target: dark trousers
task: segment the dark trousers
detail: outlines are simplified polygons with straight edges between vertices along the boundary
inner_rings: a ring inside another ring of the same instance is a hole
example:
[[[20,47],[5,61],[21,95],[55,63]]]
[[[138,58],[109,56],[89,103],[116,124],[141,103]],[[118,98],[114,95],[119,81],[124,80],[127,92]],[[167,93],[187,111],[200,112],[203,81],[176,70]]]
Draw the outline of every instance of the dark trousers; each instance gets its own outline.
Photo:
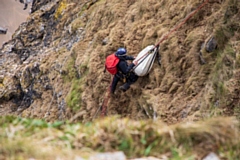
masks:
[[[114,76],[111,86],[111,93],[114,93],[116,89],[116,87],[118,83],[120,80],[124,82],[124,77],[126,77],[126,81],[123,86],[124,89],[127,90],[130,88],[130,85],[136,82],[138,78],[137,74],[136,76],[132,71],[130,74],[129,72],[129,76],[125,76],[119,73],[118,73],[115,75]]]

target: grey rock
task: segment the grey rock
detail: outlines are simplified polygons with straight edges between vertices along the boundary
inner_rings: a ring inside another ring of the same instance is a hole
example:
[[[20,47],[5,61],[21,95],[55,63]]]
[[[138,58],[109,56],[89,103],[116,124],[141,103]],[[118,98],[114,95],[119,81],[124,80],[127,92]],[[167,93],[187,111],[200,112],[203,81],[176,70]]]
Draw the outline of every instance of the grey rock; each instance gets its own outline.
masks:
[[[108,42],[108,38],[106,38],[102,41],[102,45],[106,45]]]
[[[143,158],[131,159],[134,160],[167,160],[167,158],[161,158],[161,159],[153,157],[145,157],[147,158]]]
[[[205,158],[202,159],[205,160],[220,160],[220,158],[214,153],[213,152],[209,153]]]
[[[86,160],[78,156],[76,156],[74,160]]]
[[[0,34],[6,34],[7,33],[7,29],[5,29],[1,27],[0,28]]]
[[[208,53],[213,52],[217,47],[217,42],[214,37],[211,37],[207,42],[205,48]]]
[[[90,157],[89,156],[89,160],[126,160],[126,157],[123,152],[115,152],[111,153],[110,152],[106,153],[99,153]]]

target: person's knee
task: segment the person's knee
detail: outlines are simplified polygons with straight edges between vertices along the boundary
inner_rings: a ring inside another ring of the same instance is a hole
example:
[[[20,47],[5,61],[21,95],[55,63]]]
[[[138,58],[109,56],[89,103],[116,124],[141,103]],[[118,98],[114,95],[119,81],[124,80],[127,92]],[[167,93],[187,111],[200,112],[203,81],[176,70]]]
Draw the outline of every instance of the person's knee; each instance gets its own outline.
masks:
[[[135,83],[138,79],[138,77],[132,77],[130,78],[126,81],[130,83],[128,84],[132,84]]]
[[[137,81],[138,80],[138,76],[134,74],[131,74],[129,77],[129,81],[133,82],[133,83]]]

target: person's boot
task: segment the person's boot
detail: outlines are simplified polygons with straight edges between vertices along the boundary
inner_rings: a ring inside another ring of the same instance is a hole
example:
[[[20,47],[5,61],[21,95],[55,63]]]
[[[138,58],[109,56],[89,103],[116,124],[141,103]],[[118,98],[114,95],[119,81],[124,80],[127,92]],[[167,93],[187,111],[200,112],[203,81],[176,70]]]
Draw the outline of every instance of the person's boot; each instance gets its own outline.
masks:
[[[110,98],[114,98],[115,99],[116,98],[116,94],[113,94],[115,93],[111,91],[110,94]]]
[[[130,87],[131,86],[127,83],[125,83],[125,84],[119,87],[119,89],[123,91],[124,92],[126,92]]]

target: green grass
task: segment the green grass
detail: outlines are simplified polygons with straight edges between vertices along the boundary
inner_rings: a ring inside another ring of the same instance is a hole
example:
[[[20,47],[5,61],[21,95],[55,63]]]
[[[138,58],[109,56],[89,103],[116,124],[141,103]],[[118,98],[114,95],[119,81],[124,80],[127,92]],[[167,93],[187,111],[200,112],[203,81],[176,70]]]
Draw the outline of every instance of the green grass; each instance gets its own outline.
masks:
[[[110,117],[90,123],[83,124],[77,123],[73,124],[66,122],[57,121],[52,123],[48,123],[43,120],[37,120],[13,117],[0,117],[0,140],[1,144],[6,144],[0,146],[0,152],[5,158],[12,159],[25,159],[27,158],[46,159],[57,156],[61,157],[66,150],[71,151],[72,155],[77,151],[82,152],[88,148],[88,152],[96,151],[97,152],[122,151],[129,157],[138,157],[151,156],[160,157],[167,153],[169,159],[175,160],[182,159],[193,159],[201,155],[203,153],[198,150],[201,145],[207,145],[223,158],[234,159],[239,158],[239,151],[240,142],[238,137],[239,133],[238,123],[235,119],[229,118],[224,118],[212,119],[201,122],[192,123],[169,126],[157,121],[134,121],[127,119],[120,119],[117,117]],[[56,149],[59,149],[57,153],[52,151]],[[32,142],[39,144],[32,146]],[[42,148],[41,152],[38,152],[40,148]],[[205,153],[209,152],[208,148]],[[43,149],[45,146],[46,150]]]
[[[89,72],[88,66],[86,64],[82,64],[84,65],[81,65],[79,70],[80,70],[82,74],[81,73],[80,78],[73,77],[71,82],[71,86],[69,94],[67,96],[66,100],[67,104],[73,111],[74,112],[78,111],[81,107],[82,99],[82,93],[84,90],[86,78],[87,74],[88,76],[88,70]],[[77,72],[75,71],[74,71],[75,73]],[[70,73],[71,75],[71,72]]]
[[[225,48],[221,49],[220,48],[212,53],[216,55],[212,58],[215,58],[215,64],[213,64],[213,68],[210,75],[211,75],[211,79],[215,93],[213,97],[211,102],[213,107],[210,107],[211,109],[210,113],[215,116],[222,115],[223,113],[223,107],[227,107],[229,101],[232,101],[231,97],[227,95],[230,95],[226,86],[225,85],[229,80],[233,78],[234,74],[234,70],[238,67],[234,62],[236,58],[236,52],[231,45],[227,44],[225,44]],[[218,100],[219,105],[216,108],[215,104]]]
[[[63,78],[65,82],[69,82],[72,81],[72,80],[77,78],[77,71],[75,65],[75,59],[71,57],[70,58],[67,62],[66,67],[65,74],[62,74]]]
[[[81,80],[78,80],[76,79],[72,81],[72,85],[70,91],[70,92],[67,97],[67,99],[66,97],[67,104],[74,112],[78,111],[81,107],[81,102],[82,102],[81,98],[82,98],[81,96],[83,91],[82,86]]]

